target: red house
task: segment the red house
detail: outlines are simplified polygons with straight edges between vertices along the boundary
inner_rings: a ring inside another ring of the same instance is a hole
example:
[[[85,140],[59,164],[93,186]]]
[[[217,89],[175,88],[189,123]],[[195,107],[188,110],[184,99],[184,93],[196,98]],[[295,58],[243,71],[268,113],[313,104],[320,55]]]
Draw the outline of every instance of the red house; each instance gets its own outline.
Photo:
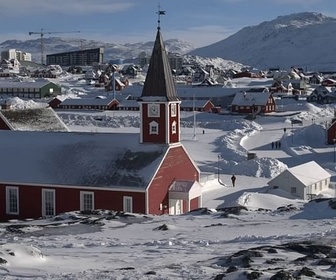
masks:
[[[212,110],[215,106],[210,100],[183,100],[181,104],[181,110],[184,111],[193,111],[193,110],[201,112],[211,112]]]
[[[56,97],[49,101],[48,103],[49,107],[54,109],[59,108],[59,106],[65,99],[66,101],[66,97],[60,96],[56,96]]]
[[[321,84],[323,86],[330,86],[328,87],[336,86],[336,80],[332,79],[326,79],[322,81]]]
[[[139,100],[141,121],[140,134],[45,132],[0,131],[1,144],[0,148],[3,160],[0,176],[0,220],[44,217],[56,215],[63,212],[76,210],[87,211],[102,209],[150,214],[181,214],[202,206],[201,186],[199,182],[200,172],[180,141],[180,100],[177,95],[167,55],[163,43],[159,27],[142,95]]]
[[[245,114],[261,114],[273,112],[275,111],[276,105],[273,97],[271,93],[267,90],[262,90],[264,91],[237,92],[231,104],[232,108],[232,113]]]
[[[333,117],[331,125],[327,129],[327,142],[328,144],[332,144],[335,145],[336,143],[336,119],[334,118]]]

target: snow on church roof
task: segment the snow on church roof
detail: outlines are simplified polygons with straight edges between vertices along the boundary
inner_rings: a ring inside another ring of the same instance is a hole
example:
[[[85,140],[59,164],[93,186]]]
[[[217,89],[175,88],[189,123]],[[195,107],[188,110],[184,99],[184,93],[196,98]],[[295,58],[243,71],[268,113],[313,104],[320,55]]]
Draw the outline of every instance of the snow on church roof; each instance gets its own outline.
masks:
[[[146,188],[168,148],[168,145],[144,144],[139,144],[139,134],[82,133],[54,132],[1,131],[0,132],[0,151],[3,161],[0,174],[0,182],[13,183],[56,185],[87,186],[94,187],[130,187],[142,189]]]

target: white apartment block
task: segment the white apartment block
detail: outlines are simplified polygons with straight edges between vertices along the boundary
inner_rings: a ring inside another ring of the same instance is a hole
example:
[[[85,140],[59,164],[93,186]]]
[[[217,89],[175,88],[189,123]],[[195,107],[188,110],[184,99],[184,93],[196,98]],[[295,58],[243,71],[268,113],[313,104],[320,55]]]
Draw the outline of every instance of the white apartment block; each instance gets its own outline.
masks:
[[[31,53],[24,52],[14,49],[8,49],[10,50],[2,51],[1,54],[1,59],[8,59],[6,60],[16,59],[19,61],[32,61],[32,57]]]

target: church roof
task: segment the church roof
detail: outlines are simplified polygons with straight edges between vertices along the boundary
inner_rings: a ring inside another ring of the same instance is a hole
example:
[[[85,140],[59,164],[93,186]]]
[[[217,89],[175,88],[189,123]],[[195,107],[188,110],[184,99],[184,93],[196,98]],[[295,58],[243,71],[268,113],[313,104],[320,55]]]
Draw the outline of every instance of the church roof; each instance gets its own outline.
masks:
[[[12,184],[25,184],[83,186],[109,188],[129,188],[141,190],[145,190],[169,148],[169,145],[150,144],[150,145],[139,144],[139,134],[125,133],[91,133],[57,132],[12,131],[0,131],[0,153],[5,160],[1,166],[0,181]]]
[[[164,45],[163,39],[159,27],[157,33],[151,58],[145,82],[140,100],[159,101],[178,101],[180,100],[177,94],[172,73],[167,54]]]

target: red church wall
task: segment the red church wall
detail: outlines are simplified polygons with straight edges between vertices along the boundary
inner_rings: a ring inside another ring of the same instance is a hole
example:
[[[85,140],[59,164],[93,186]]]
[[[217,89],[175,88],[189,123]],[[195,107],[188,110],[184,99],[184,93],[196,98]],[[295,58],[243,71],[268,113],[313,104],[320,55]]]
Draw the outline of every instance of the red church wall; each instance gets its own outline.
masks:
[[[170,143],[176,143],[180,141],[179,136],[180,130],[179,126],[180,110],[177,110],[176,115],[175,117],[170,117],[170,135]],[[175,120],[176,124],[176,133],[173,134],[172,131],[172,124]],[[178,104],[177,106],[179,106]]]
[[[168,214],[169,212],[168,205],[169,207],[169,202],[168,191],[169,187],[173,181],[178,179],[183,180],[195,180],[199,181],[199,175],[198,171],[192,163],[190,159],[182,147],[178,146],[170,149],[167,155],[159,169],[149,188],[148,193],[148,201],[149,213],[158,215],[163,214]],[[160,206],[161,202],[163,206],[167,206],[160,210]]]
[[[148,142],[157,143],[166,143],[166,119],[165,106],[164,104],[160,104],[160,116],[158,117],[148,117],[148,104],[144,104],[143,107],[143,117],[142,121],[143,141],[144,143]],[[153,121],[154,121],[158,123],[159,129],[158,134],[150,134],[149,131],[150,126],[148,125]]]
[[[80,211],[80,191],[94,192],[94,209],[103,209],[117,211],[123,211],[123,196],[129,196],[133,198],[133,213],[146,213],[145,204],[145,192],[129,192],[104,190],[82,189],[77,189],[54,187],[56,188],[36,186],[0,185],[0,220],[5,221],[11,219],[15,219],[38,218],[42,216],[42,189],[50,189],[55,190],[55,203],[56,215],[64,212],[73,211]],[[19,187],[19,215],[10,215],[6,214],[6,186],[14,186]]]

